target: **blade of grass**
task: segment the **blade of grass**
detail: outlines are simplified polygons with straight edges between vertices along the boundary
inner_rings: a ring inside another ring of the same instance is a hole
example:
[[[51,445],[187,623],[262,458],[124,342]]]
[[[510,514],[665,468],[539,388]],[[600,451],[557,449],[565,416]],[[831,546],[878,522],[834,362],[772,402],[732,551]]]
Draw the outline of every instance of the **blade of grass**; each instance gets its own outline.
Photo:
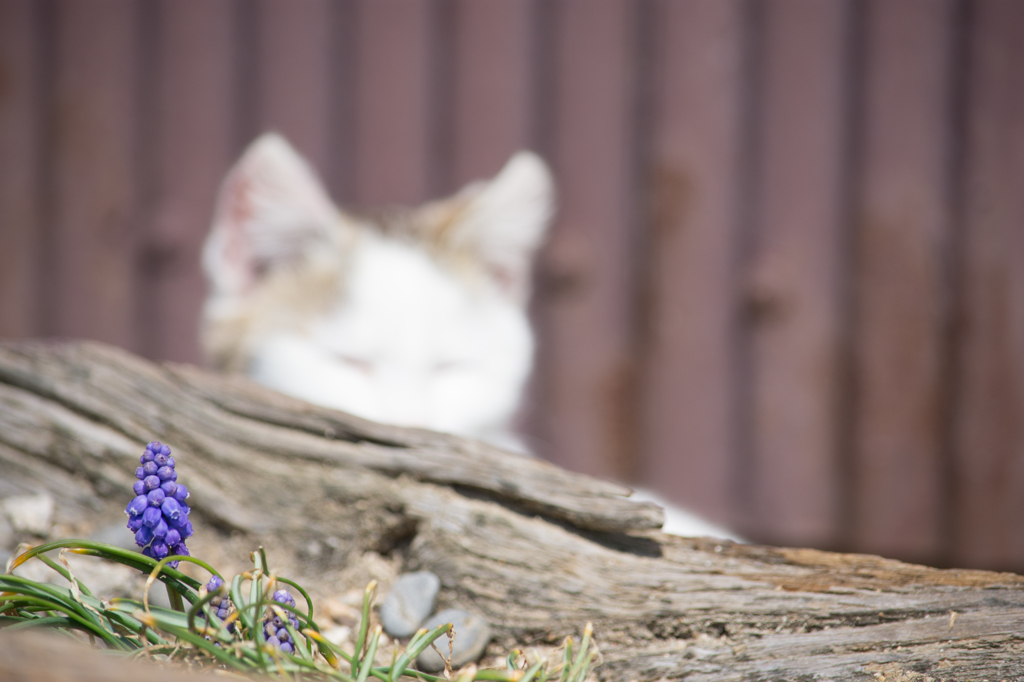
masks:
[[[573,641],[571,637],[565,637],[564,646],[562,668],[562,673],[560,678],[561,682],[567,682],[569,678],[572,660],[572,655]]]
[[[377,580],[372,580],[364,590],[360,627],[353,655],[357,658],[361,658],[369,627],[370,619],[369,617],[372,598],[377,585]]]
[[[103,632],[102,636],[106,642],[109,637],[116,637],[116,634],[95,607],[101,606],[99,602],[93,598],[93,608],[89,608],[84,602],[76,600],[69,589],[63,587],[36,582],[20,576],[5,574],[0,577],[0,584],[6,591],[38,599],[43,603],[54,604],[55,609],[76,617],[80,622],[92,624],[97,633]]]
[[[572,665],[569,675],[569,682],[582,682],[580,674],[582,671],[585,675],[585,668],[589,661],[588,653],[593,631],[592,624],[588,622],[585,627],[579,650]]]
[[[10,570],[13,570],[34,556],[57,549],[67,548],[77,553],[98,556],[136,568],[142,565],[151,570],[157,561],[142,554],[103,543],[79,539],[64,539],[36,546],[19,555],[12,561]],[[185,575],[174,569],[166,569],[167,575],[177,581],[181,582],[195,590],[200,587],[200,583],[195,579]],[[190,560],[191,556],[182,559]]]
[[[356,681],[359,682],[365,682],[374,663],[374,660],[380,637],[382,633],[382,629],[379,624],[374,630],[373,635],[367,648],[366,654],[361,663]]]
[[[410,641],[405,650],[395,663],[389,676],[390,682],[394,682],[405,673],[409,665],[429,646],[442,635],[447,634],[452,627],[451,623],[445,623],[429,631],[423,630],[418,631]]]
[[[69,617],[65,616],[49,616],[51,617],[39,618],[11,619],[19,621],[12,624],[3,626],[4,631],[8,632],[35,627],[50,627],[79,628],[79,624]]]
[[[247,614],[246,603],[242,600],[241,583],[244,577],[241,575],[235,575],[232,580],[230,593],[232,601],[235,607],[238,617],[245,629],[251,632],[254,626],[252,618]]]

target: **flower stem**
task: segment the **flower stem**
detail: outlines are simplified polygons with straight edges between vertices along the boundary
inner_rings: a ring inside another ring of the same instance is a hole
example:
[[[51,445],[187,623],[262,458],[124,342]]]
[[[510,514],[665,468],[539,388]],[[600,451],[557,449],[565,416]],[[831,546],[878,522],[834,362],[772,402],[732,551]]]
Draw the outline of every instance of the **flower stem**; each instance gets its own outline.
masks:
[[[184,613],[184,609],[182,595],[168,584],[165,584],[168,596],[172,609]]]

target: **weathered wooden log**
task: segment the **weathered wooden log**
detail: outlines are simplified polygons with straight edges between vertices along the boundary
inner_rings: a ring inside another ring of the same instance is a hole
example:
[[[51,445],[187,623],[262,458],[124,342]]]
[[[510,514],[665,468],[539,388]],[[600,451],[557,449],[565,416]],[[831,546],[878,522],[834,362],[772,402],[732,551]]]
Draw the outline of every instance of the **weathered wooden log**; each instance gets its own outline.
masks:
[[[95,526],[122,518],[142,444],[156,438],[173,446],[182,480],[192,489],[198,535],[189,541],[196,553],[239,564],[258,543],[272,548],[276,564],[324,596],[338,590],[338,572],[370,555],[390,557],[405,570],[430,569],[442,578],[441,602],[474,609],[493,622],[502,646],[552,642],[592,621],[605,658],[598,677],[617,680],[864,679],[1024,679],[1024,578],[1011,574],[926,568],[874,557],[677,538],[659,533],[660,509],[627,500],[628,490],[470,441],[424,431],[384,426],[281,396],[240,379],[173,364],[158,365],[99,344],[8,343],[0,347],[0,496],[45,489],[57,497],[60,526],[67,532],[89,533]]]

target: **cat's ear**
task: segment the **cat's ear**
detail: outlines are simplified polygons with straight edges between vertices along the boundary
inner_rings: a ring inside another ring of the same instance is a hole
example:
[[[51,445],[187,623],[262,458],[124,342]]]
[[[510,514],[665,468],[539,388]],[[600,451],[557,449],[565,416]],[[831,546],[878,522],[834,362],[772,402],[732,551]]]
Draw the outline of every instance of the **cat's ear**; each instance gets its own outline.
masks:
[[[445,248],[471,252],[500,288],[519,302],[525,303],[529,294],[532,263],[537,250],[545,239],[555,209],[554,184],[548,167],[538,155],[528,151],[522,151],[515,154],[493,180],[471,184],[452,198],[426,205],[420,212],[427,230],[435,241],[442,242]]]
[[[264,277],[279,267],[297,263],[317,252],[327,252],[336,243],[342,220],[312,168],[284,138],[269,132],[254,141],[225,178],[219,193],[211,230],[203,250],[203,267],[216,296],[244,296]]]

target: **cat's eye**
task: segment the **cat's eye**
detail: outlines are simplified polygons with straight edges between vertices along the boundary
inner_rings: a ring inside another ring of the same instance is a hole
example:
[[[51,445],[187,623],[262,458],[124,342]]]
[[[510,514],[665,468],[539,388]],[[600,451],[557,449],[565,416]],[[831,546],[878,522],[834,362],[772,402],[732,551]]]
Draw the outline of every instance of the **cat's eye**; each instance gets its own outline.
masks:
[[[342,363],[362,373],[369,375],[373,374],[374,370],[374,366],[373,362],[367,359],[349,355],[341,354],[335,354],[335,357]]]

